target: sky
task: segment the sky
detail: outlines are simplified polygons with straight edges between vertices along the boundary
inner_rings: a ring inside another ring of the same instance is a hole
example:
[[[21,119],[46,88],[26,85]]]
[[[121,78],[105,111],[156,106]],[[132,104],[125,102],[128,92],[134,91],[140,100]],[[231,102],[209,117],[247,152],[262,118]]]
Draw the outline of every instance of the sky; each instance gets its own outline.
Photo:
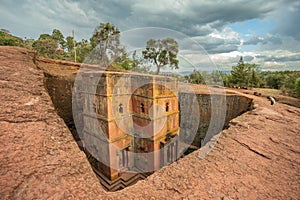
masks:
[[[105,0],[98,1],[94,0],[87,1],[83,0],[26,0],[22,1],[16,0],[1,1],[0,8],[0,28],[9,30],[12,34],[20,37],[37,39],[42,32],[51,34],[53,29],[59,29],[66,36],[71,35],[74,29],[76,40],[89,39],[97,25],[108,22],[112,23],[120,29],[120,33],[146,27],[160,27],[181,33],[201,46],[215,65],[221,70],[230,70],[239,60],[242,55],[245,62],[258,64],[263,71],[300,70],[300,1],[286,0],[271,1],[259,0],[218,0],[214,1],[202,0]],[[193,53],[193,47],[189,49],[182,48],[182,52]],[[197,65],[197,59],[192,63]]]

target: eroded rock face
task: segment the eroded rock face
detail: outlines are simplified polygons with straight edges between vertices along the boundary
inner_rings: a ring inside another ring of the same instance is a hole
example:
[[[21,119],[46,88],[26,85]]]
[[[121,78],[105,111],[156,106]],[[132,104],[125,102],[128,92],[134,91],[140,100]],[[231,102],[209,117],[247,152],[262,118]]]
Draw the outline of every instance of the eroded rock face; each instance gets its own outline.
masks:
[[[256,109],[240,116],[229,123],[229,128],[222,133],[215,146],[204,159],[199,159],[199,150],[162,169],[135,185],[114,193],[106,193],[103,189],[89,166],[84,154],[80,151],[63,121],[56,113],[49,96],[43,86],[43,72],[37,69],[32,60],[32,54],[27,50],[11,47],[0,47],[0,137],[2,144],[0,148],[0,199],[68,199],[190,199],[297,199],[300,195],[299,187],[300,183],[300,148],[300,132],[299,121],[300,109],[278,103],[274,106],[270,106],[267,99],[250,95],[246,95],[254,100]]]
[[[211,94],[204,92],[198,91],[194,91],[194,93],[188,92],[183,92],[183,88],[179,93],[179,100],[181,108],[181,121],[185,123],[180,124],[181,131],[184,133],[187,138],[193,137],[192,145],[200,148],[204,144],[214,135],[218,133],[228,126],[229,121],[247,111],[252,110],[252,103],[253,99],[240,95],[232,93],[226,94],[224,90],[224,94]],[[198,123],[198,127],[196,131],[196,134],[193,132],[191,127],[195,127],[194,123]],[[193,101],[197,101],[198,106],[192,106],[196,103]]]
[[[1,168],[0,179],[0,187],[1,199],[32,199],[36,198],[43,199],[53,198],[55,199],[73,197],[82,197],[88,194],[92,196],[97,196],[104,192],[99,184],[86,159],[84,153],[79,150],[68,129],[61,118],[58,117],[55,111],[50,98],[43,85],[43,72],[37,69],[33,62],[32,52],[25,49],[10,47],[0,47],[0,80],[1,84],[0,91],[0,136],[1,140],[0,155],[0,164]],[[89,186],[82,186],[88,184]]]

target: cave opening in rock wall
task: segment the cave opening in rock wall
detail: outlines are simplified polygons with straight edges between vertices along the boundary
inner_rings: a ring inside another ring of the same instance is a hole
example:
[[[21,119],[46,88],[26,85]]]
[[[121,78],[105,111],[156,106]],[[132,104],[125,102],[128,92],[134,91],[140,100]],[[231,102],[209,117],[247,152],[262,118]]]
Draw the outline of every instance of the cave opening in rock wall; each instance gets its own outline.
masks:
[[[44,83],[58,114],[64,121],[65,121],[80,149],[84,151],[92,167],[103,187],[108,191],[114,191],[119,190],[131,185],[153,173],[150,169],[136,173],[132,173],[126,170],[121,172],[113,169],[104,164],[94,155],[92,150],[88,150],[83,144],[76,129],[73,117],[72,108],[72,91],[74,87],[74,77],[54,76],[44,71],[45,77]],[[205,137],[207,132],[211,130],[215,134],[227,127],[230,120],[251,109],[252,109],[252,99],[242,96],[234,94],[226,93],[226,103],[225,107],[218,107],[212,108],[212,98],[210,94],[206,94],[200,93],[193,96],[187,92],[178,92],[177,96],[179,103],[175,106],[178,111],[178,117],[181,122],[185,115],[190,117],[195,107],[184,107],[180,102],[186,101],[186,105],[192,105],[191,102],[196,100],[199,107],[198,118],[196,134],[190,145],[183,153],[182,157],[198,149],[206,142]],[[160,162],[172,163],[180,157],[173,156],[178,152],[177,143],[168,143],[178,136],[171,132],[166,134],[164,139],[156,143],[149,143],[149,141],[132,136],[135,140],[130,140],[130,137],[124,139],[122,143],[122,147],[120,151],[116,151],[113,155],[120,168],[125,169],[132,164],[131,158],[132,147],[137,152],[150,152],[155,148],[161,149],[163,147],[167,147],[165,152],[162,152],[159,157]],[[132,101],[135,108],[135,123],[140,124],[147,124],[147,115],[149,106],[151,103],[146,97],[148,94],[143,93],[152,85],[146,85],[143,90],[138,90]],[[209,112],[213,109],[225,109],[225,120],[221,128],[208,130],[210,127],[211,114]],[[172,98],[165,98],[164,101],[161,101],[164,112],[171,113],[173,108]],[[124,117],[127,112],[125,103],[116,102],[116,111],[119,115]],[[181,131],[188,130],[188,123],[184,124],[179,124]],[[113,148],[107,144],[99,142],[93,146],[102,146],[108,145],[107,149]],[[108,126],[113,128],[114,124],[103,123],[103,127]],[[144,168],[150,164],[139,164],[138,168]],[[170,124],[174,123],[174,119],[170,117]],[[218,101],[220,96],[213,97]],[[160,163],[158,169],[164,165]],[[94,109],[101,109],[94,106]],[[126,98],[123,94],[122,98]],[[188,121],[191,119],[184,119]],[[145,159],[141,157],[140,160]]]

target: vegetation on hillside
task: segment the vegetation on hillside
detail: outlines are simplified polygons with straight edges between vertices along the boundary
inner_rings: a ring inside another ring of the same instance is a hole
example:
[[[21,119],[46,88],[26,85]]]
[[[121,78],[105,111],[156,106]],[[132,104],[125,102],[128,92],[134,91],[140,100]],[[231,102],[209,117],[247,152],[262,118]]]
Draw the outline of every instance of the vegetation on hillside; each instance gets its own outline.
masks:
[[[3,31],[0,34],[0,45],[19,46],[35,49],[38,55],[49,58],[56,59],[90,63],[91,64],[100,64],[104,67],[109,67],[115,70],[132,70],[140,72],[155,73],[150,71],[151,64],[154,64],[157,68],[156,74],[159,74],[161,68],[167,65],[173,68],[178,68],[178,64],[179,62],[177,58],[178,48],[177,42],[172,38],[166,38],[159,40],[149,39],[146,45],[146,48],[139,57],[135,51],[132,55],[128,55],[125,48],[120,41],[120,32],[117,27],[110,23],[100,23],[95,29],[89,40],[83,39],[81,41],[77,41],[70,35],[66,37],[57,29],[53,29],[52,34],[45,33],[41,34],[37,40],[26,40],[24,41],[20,38],[12,36]]]
[[[265,72],[261,72],[260,68],[255,64],[244,63],[242,56],[236,66],[233,66],[230,74],[226,74],[219,71],[214,71],[211,73],[205,72],[195,71],[189,75],[185,76],[185,80],[191,83],[202,84],[216,84],[220,83],[227,87],[252,88],[254,87],[263,88],[280,89],[282,94],[286,95],[300,98],[300,71],[287,71]]]
[[[300,77],[296,79],[295,83],[294,92],[296,96],[296,97],[300,98]]]
[[[29,47],[21,38],[14,36],[9,33],[9,31],[2,29],[0,31],[0,46],[14,46],[25,47]]]

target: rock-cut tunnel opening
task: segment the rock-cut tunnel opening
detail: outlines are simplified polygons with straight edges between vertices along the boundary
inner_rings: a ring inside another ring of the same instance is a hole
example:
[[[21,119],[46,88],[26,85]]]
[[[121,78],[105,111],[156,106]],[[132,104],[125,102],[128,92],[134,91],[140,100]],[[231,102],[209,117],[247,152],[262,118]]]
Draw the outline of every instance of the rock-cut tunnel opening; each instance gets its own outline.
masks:
[[[76,74],[76,70],[72,69],[72,66],[61,65],[54,62],[50,63],[40,61],[36,63],[44,72],[45,77],[44,84],[51,98],[57,112],[59,116],[63,119],[70,130],[80,149],[85,152],[92,167],[104,189],[108,191],[117,191],[133,184],[151,174],[153,172],[136,174],[125,173],[121,176],[117,177],[113,175],[112,170],[105,166],[101,166],[101,163],[89,152],[84,149],[76,128],[73,117],[72,108],[72,91],[74,87],[74,82]],[[199,148],[203,145],[203,142],[210,125],[211,114],[208,111],[212,109],[212,103],[210,94],[201,93],[191,94],[187,92],[178,92],[178,101],[184,101],[188,105],[192,105],[192,101],[195,101],[195,96],[197,100],[199,108],[198,116],[201,120],[199,122],[196,134],[189,148],[185,151],[184,156]],[[217,133],[228,126],[229,121],[247,111],[252,109],[252,99],[239,95],[226,93],[226,103],[225,107],[220,107],[217,109],[226,109],[225,116],[225,122],[221,129],[213,130]],[[118,101],[116,108],[124,113],[125,113],[125,104],[121,105]],[[126,156],[129,148],[132,148],[128,146],[127,150],[123,151],[120,151],[118,156]],[[178,103],[178,109],[187,109],[186,112],[193,112],[188,110],[194,108],[182,108]],[[186,125],[180,124],[183,132]],[[147,103],[139,102],[141,106],[144,103],[144,110]],[[170,104],[166,104],[166,109],[170,109]],[[127,163],[120,161],[125,166]],[[184,117],[179,114],[179,118]],[[143,109],[140,105],[139,110]],[[59,74],[58,71],[62,71]],[[108,174],[112,176],[107,176]]]

